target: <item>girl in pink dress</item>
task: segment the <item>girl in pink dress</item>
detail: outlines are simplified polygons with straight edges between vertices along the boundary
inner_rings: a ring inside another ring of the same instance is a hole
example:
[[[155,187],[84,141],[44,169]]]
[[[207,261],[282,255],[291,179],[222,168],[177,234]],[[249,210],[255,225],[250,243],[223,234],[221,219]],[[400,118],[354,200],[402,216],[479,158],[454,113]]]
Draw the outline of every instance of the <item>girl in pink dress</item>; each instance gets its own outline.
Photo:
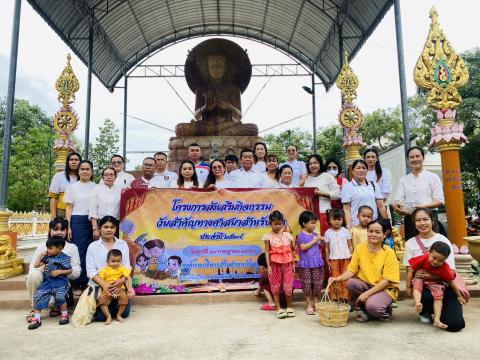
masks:
[[[285,224],[285,220],[283,214],[278,211],[273,211],[269,217],[269,222],[271,226],[271,232],[264,235],[262,239],[265,244],[265,251],[267,262],[267,268],[271,289],[275,304],[277,318],[282,319],[288,317],[294,317],[295,313],[291,307],[292,294],[293,290],[293,239],[291,233],[284,232]],[[279,295],[282,288],[285,294],[287,302],[287,306],[286,310],[281,308]]]

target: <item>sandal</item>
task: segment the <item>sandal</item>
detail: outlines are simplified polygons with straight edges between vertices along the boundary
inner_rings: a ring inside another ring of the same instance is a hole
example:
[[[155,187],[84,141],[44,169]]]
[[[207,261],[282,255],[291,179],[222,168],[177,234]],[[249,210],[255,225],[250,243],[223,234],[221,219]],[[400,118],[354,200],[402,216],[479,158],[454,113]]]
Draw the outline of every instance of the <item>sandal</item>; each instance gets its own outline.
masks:
[[[69,315],[67,314],[68,315],[64,315],[60,316],[59,323],[59,325],[65,325],[69,323]]]
[[[29,325],[28,324],[28,329],[31,330],[36,329],[41,326],[41,320],[39,319],[33,318]]]
[[[276,317],[279,319],[283,319],[289,316],[287,314],[283,309],[281,309],[276,312]]]
[[[27,323],[31,323],[33,318],[34,318],[34,310],[32,309],[26,317],[26,319]]]
[[[292,308],[287,308],[286,311],[287,316],[290,317],[295,317],[295,314]]]
[[[369,315],[363,311],[358,311],[356,321],[364,323],[369,321],[370,319],[370,315]]]
[[[307,315],[315,315],[315,310],[311,309],[307,309],[306,312]]]
[[[55,317],[60,316],[61,313],[56,309],[51,309],[49,312],[49,317]]]

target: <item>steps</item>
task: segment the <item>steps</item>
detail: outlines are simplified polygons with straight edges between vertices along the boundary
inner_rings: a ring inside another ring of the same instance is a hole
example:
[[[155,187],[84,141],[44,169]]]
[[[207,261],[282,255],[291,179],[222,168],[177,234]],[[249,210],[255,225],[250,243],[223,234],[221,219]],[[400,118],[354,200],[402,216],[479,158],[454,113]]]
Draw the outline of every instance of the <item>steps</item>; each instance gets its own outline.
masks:
[[[150,295],[136,296],[133,300],[133,306],[159,306],[166,305],[223,303],[234,302],[256,302],[261,303],[265,301],[264,297],[258,297],[254,296],[253,291],[231,291],[223,293],[217,292],[208,293],[180,294]],[[26,275],[23,275],[4,280],[0,280],[0,309],[26,310],[30,309],[31,303],[26,289],[25,280]],[[468,287],[472,297],[480,298],[480,284]],[[293,301],[304,301],[302,290],[295,290],[293,298]],[[404,275],[400,283],[401,297],[405,298],[405,286]]]

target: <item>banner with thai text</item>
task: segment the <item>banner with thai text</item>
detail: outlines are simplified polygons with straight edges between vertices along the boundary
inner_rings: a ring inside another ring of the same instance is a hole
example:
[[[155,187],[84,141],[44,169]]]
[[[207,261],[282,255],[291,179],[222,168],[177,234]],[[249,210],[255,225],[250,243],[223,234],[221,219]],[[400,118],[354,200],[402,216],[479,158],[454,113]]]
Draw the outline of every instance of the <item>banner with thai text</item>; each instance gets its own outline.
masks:
[[[286,217],[286,224],[295,236],[300,230],[298,219],[300,213],[306,210],[317,212],[318,203],[313,196],[313,189],[309,188],[299,189],[238,189],[209,191],[203,190],[158,189],[150,190],[128,189],[122,194],[120,236],[129,243],[131,263],[134,270],[134,286],[137,294],[170,293],[244,289],[255,287],[255,283],[259,276],[258,256],[265,251],[262,236],[270,231],[268,216],[273,210],[278,210]]]

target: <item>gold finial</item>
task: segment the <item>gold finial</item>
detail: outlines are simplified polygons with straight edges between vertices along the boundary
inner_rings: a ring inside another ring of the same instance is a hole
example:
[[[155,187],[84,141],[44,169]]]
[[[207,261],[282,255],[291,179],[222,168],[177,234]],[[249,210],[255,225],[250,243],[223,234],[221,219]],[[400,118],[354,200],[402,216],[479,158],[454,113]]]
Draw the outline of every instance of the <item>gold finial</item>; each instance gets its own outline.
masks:
[[[438,13],[433,6],[430,12],[431,23],[429,33],[422,52],[416,64],[414,71],[414,80],[418,87],[429,91],[427,99],[428,104],[437,110],[455,109],[462,101],[457,89],[467,83],[469,77],[468,70],[462,58],[455,53],[438,22]]]
[[[71,58],[70,53],[67,56],[67,64],[63,70],[60,76],[57,80],[55,84],[56,89],[58,92],[58,101],[62,102],[63,106],[67,106],[74,101],[75,97],[75,93],[79,90],[79,83],[77,77],[76,77],[70,64]]]
[[[348,63],[348,58],[346,50],[344,53],[344,63],[341,71],[336,81],[337,87],[341,90],[342,98],[344,103],[352,103],[355,98],[357,97],[356,90],[358,87],[358,78],[351,68]]]

